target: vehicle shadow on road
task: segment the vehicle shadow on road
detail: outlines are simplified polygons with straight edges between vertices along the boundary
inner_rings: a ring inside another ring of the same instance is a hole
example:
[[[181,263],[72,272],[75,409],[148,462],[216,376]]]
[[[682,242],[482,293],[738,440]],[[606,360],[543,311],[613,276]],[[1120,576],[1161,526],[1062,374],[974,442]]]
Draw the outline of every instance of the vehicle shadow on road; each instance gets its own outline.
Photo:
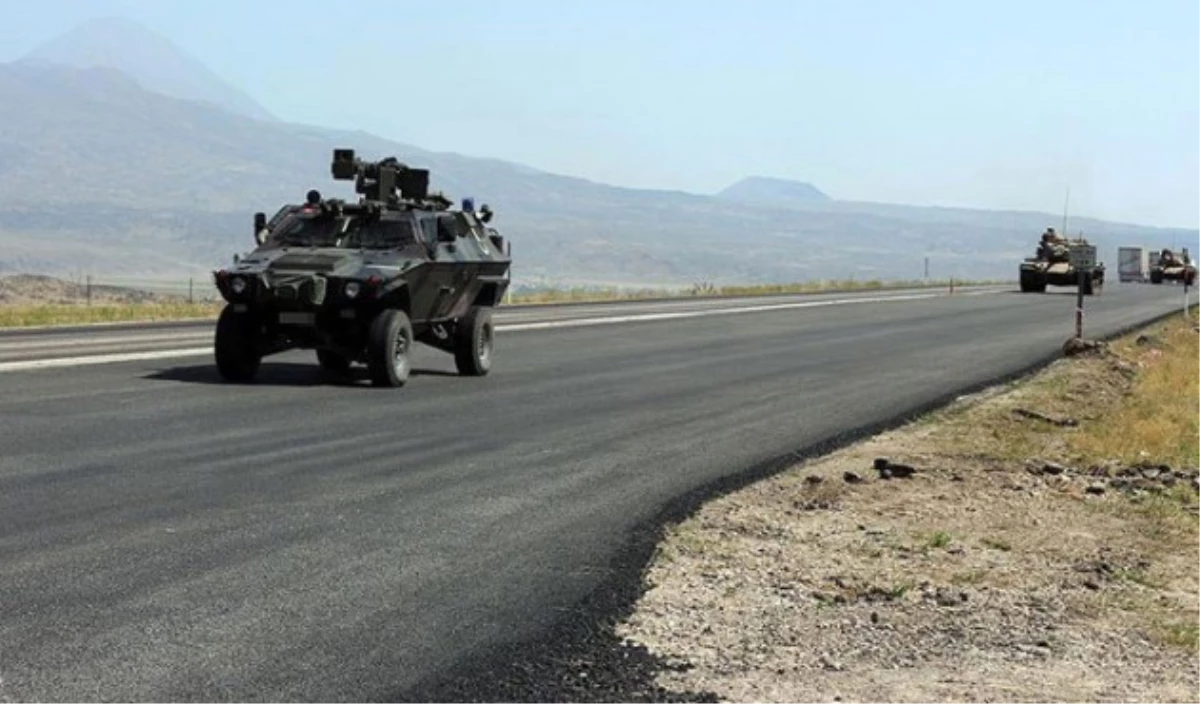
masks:
[[[1040,296],[1064,296],[1077,297],[1077,291],[1073,288],[1065,287],[1059,288],[1048,288],[1043,292],[1023,292],[1018,289],[1001,291],[1001,295],[1012,295],[1029,297]],[[1097,294],[1103,294],[1103,288],[1097,288]]]
[[[182,383],[235,386],[274,386],[287,387],[354,386],[371,387],[366,367],[356,366],[341,374],[327,372],[315,364],[281,362],[277,363],[263,362],[255,381],[250,384],[237,384],[223,380],[213,363],[174,367],[145,375],[144,379]],[[437,376],[459,376],[455,371],[427,368],[413,368],[410,377]]]

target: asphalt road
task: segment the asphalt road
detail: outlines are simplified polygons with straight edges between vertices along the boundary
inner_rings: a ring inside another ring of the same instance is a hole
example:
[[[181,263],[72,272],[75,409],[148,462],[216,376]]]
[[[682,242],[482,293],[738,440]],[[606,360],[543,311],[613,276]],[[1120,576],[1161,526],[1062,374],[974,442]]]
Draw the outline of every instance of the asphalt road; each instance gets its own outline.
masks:
[[[418,373],[402,391],[324,382],[310,353],[296,352],[268,359],[256,386],[221,385],[208,355],[0,372],[0,700],[374,700],[396,698],[473,658],[494,654],[516,640],[535,638],[605,580],[627,534],[672,498],[757,463],[896,416],[961,389],[1026,367],[1055,353],[1073,330],[1074,295],[1065,290],[1040,296],[1009,292],[871,301],[860,296],[825,296],[821,305],[729,313],[747,301],[721,303],[724,314],[620,322],[608,308],[575,311],[601,320],[574,327],[518,327],[564,321],[571,313],[505,312],[492,375],[482,379],[456,377],[450,355],[422,348],[417,358]],[[1106,334],[1182,307],[1179,287],[1112,285],[1087,301],[1086,336]],[[28,333],[0,338],[12,362],[12,344],[32,341]],[[651,303],[637,314],[683,313]]]

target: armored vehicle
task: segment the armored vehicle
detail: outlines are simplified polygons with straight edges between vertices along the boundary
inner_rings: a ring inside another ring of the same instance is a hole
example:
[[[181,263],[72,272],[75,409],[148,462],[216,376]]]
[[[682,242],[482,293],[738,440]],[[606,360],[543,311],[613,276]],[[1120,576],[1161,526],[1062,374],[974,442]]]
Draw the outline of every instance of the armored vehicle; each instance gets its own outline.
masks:
[[[218,371],[227,381],[253,381],[264,356],[292,349],[313,349],[321,368],[343,374],[355,363],[365,364],[374,386],[401,387],[410,378],[412,345],[418,341],[453,355],[459,374],[485,376],[492,366],[493,342],[492,312],[501,302],[510,282],[510,251],[501,235],[488,225],[494,214],[485,203],[477,213],[469,197],[457,208],[442,194],[429,192],[429,171],[407,166],[391,156],[378,162],[362,162],[351,149],[334,149],[331,169],[334,180],[354,180],[358,202],[323,198],[317,190],[310,190],[303,204],[285,204],[268,220],[262,211],[254,214],[254,234],[257,247],[229,268],[214,271],[215,284],[226,303],[217,322],[214,345]]]
[[[1097,261],[1096,247],[1083,238],[1071,239],[1058,235],[1053,228],[1048,228],[1042,237],[1034,257],[1026,258],[1019,266],[1020,288],[1022,292],[1045,292],[1047,285],[1060,286],[1080,286],[1079,267],[1083,267],[1085,271],[1082,284],[1083,295],[1092,295],[1096,289],[1102,287],[1105,270],[1103,262]]]
[[[1172,250],[1163,248],[1157,262],[1150,268],[1150,281],[1154,284],[1161,284],[1165,280],[1181,281],[1188,286],[1195,285],[1197,269],[1191,261],[1187,248],[1183,248],[1180,254],[1175,254]]]

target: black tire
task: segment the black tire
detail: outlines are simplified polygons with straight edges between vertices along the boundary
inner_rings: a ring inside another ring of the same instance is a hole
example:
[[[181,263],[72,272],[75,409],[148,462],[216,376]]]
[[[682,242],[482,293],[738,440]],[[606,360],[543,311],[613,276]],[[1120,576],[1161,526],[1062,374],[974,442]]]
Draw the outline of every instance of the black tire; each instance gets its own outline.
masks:
[[[323,370],[329,373],[338,374],[345,374],[350,369],[351,363],[350,359],[342,355],[335,352],[324,350],[317,350],[317,356],[318,362]]]
[[[256,318],[251,313],[239,313],[234,311],[232,304],[228,304],[223,309],[217,322],[214,345],[214,350],[218,371],[225,380],[233,382],[244,383],[253,381],[257,374],[262,358]]]
[[[1152,284],[1162,284],[1163,280],[1163,274],[1161,270],[1152,270],[1150,274],[1150,280]]]
[[[397,388],[403,386],[407,381],[411,372],[411,352],[415,341],[411,322],[407,314],[399,310],[389,309],[379,313],[371,324],[368,334],[366,353],[368,372],[373,385]]]
[[[1040,293],[1045,291],[1046,285],[1039,275],[1035,272],[1022,271],[1020,274],[1020,288],[1022,292],[1031,292]]]
[[[1095,287],[1093,277],[1085,275],[1081,286],[1083,295],[1089,296],[1094,294]]]
[[[458,322],[455,328],[455,363],[460,374],[470,376],[484,376],[489,373],[492,363],[492,355],[494,344],[494,330],[492,320],[492,311],[490,307],[473,306]]]

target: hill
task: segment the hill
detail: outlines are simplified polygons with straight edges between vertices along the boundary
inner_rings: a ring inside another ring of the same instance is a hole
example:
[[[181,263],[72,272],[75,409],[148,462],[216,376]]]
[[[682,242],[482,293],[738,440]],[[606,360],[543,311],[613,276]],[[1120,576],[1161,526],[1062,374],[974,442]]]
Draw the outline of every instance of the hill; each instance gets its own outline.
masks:
[[[22,62],[34,65],[43,64],[82,68],[112,68],[126,73],[147,89],[174,97],[207,102],[249,117],[272,121],[276,118],[249,96],[231,85],[164,37],[132,20],[121,17],[98,17],[85,22],[68,32],[47,42],[25,56]]]
[[[527,286],[688,284],[701,279],[720,284],[781,282],[822,278],[918,278],[929,256],[931,277],[1012,278],[1019,260],[1033,251],[1040,231],[1061,221],[1061,215],[917,207],[832,200],[811,185],[752,177],[717,195],[625,188],[549,173],[519,164],[427,150],[364,133],[250,118],[227,106],[170,96],[111,66],[85,68],[46,62],[21,61],[0,66],[0,239],[0,272],[32,272],[63,275],[86,271],[101,279],[202,276],[252,247],[251,220],[254,210],[270,212],[314,187],[331,196],[354,197],[350,184],[330,180],[329,160],[334,147],[354,147],[364,158],[394,157],[431,170],[431,185],[456,199],[469,195],[497,210],[496,224],[514,245],[516,284]],[[1198,231],[1168,230],[1073,218],[1070,224],[1098,242],[1114,268],[1116,246],[1127,244],[1166,245],[1197,240]]]
[[[809,183],[769,177],[747,177],[717,193],[717,197],[727,200],[752,204],[793,206],[814,203],[825,203],[831,200],[827,195]]]

